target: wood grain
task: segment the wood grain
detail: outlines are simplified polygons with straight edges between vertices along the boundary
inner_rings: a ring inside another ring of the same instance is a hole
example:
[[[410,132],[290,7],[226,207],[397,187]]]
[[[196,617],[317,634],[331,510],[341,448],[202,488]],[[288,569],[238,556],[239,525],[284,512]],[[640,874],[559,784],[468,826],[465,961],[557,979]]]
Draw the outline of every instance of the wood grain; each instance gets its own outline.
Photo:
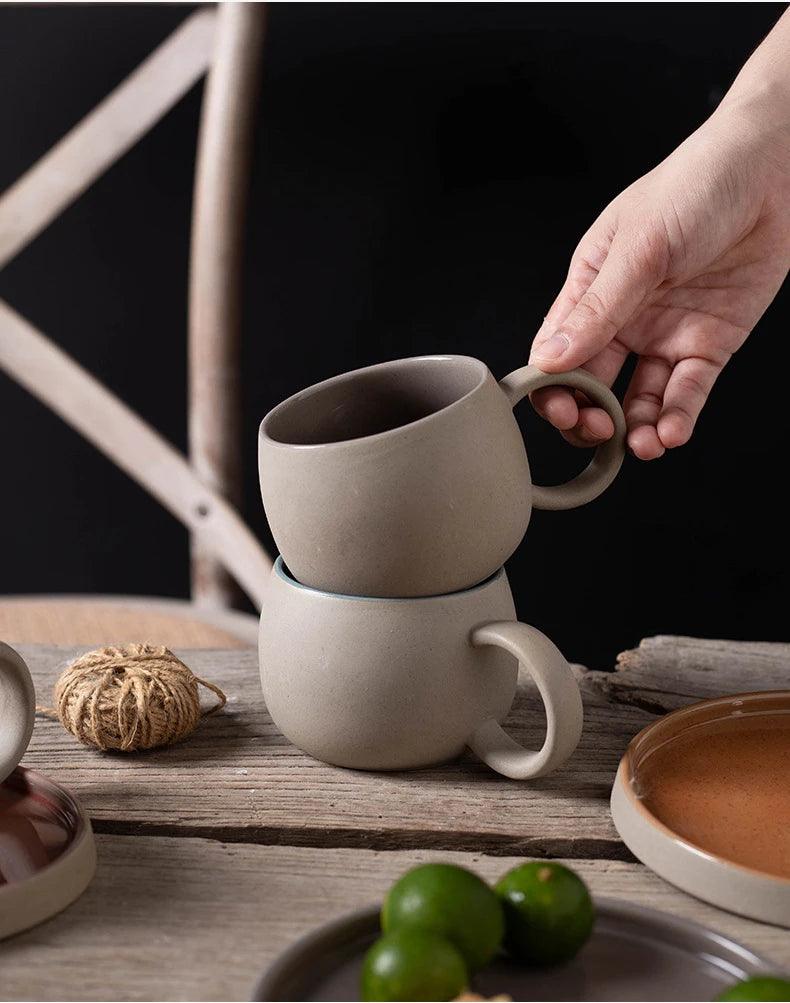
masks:
[[[224,564],[258,607],[272,561],[223,495],[198,478],[178,451],[98,381],[6,303],[0,300],[0,367],[76,429],[149,492],[200,537],[202,549]],[[217,14],[211,8],[192,13],[154,52],[0,197],[0,268],[33,239],[164,116],[202,76],[210,61],[215,40]],[[250,24],[262,21],[262,13],[236,14],[230,4],[221,17],[225,25],[240,19]],[[218,264],[235,272],[235,259]],[[214,248],[217,261],[227,248]],[[240,179],[234,172],[230,184]]]
[[[672,710],[698,699],[706,699],[731,693],[790,688],[790,644],[783,643],[701,639],[675,636],[657,636],[642,640],[638,648],[621,653],[614,673],[589,673],[589,682],[607,698],[615,702],[633,705],[657,714]]]
[[[609,818],[608,801],[614,773],[625,743],[653,717],[638,708],[613,705],[592,689],[585,694],[586,720],[581,746],[568,764],[547,778],[525,784],[499,777],[471,756],[439,768],[403,773],[365,773],[330,767],[304,756],[280,735],[264,708],[255,651],[182,651],[181,655],[195,673],[220,685],[229,697],[225,712],[206,719],[195,734],[181,745],[140,755],[104,754],[80,745],[56,723],[39,717],[24,765],[39,768],[75,791],[101,832],[197,836],[245,842],[386,848],[430,847],[553,856],[629,857]],[[506,726],[519,740],[536,747],[542,742],[544,721],[541,703],[530,684],[523,685]],[[73,649],[20,646],[34,676],[40,703],[48,701],[55,680]]]
[[[359,850],[242,845],[188,838],[98,836],[99,866],[96,878],[82,898],[59,917],[0,944],[1,1000],[247,1000],[260,971],[293,939],[321,923],[357,907],[380,901],[390,883],[409,867],[428,860],[445,860],[471,867],[491,881],[522,859],[425,851],[378,852]],[[588,881],[594,894],[620,897],[698,921],[731,936],[776,962],[778,969],[790,966],[790,939],[785,931],[728,915],[678,892],[638,864],[612,861],[567,860]]]
[[[723,692],[773,686],[779,682],[785,645],[759,645],[753,657],[748,657],[748,645],[656,639],[624,658],[616,675],[578,669],[585,705],[585,726],[579,749],[565,767],[538,781],[522,783],[497,776],[469,754],[459,761],[432,769],[403,773],[364,773],[331,767],[309,758],[286,741],[269,718],[261,695],[256,654],[253,650],[181,652],[196,673],[219,684],[229,696],[225,712],[206,719],[195,734],[178,746],[137,756],[109,755],[81,746],[55,722],[39,718],[24,764],[41,769],[75,790],[101,832],[214,837],[229,841],[316,846],[354,846],[384,849],[428,847],[502,854],[517,852],[543,856],[631,859],[610,821],[608,799],[617,765],[628,740],[655,717],[645,709],[663,699],[669,705]],[[543,714],[539,698],[529,681],[523,681],[506,726],[520,741],[536,747],[542,740]],[[80,649],[20,647],[34,674],[40,702],[46,701],[62,665]],[[666,661],[680,650],[696,653],[670,668]],[[657,679],[665,678],[669,689],[661,698]],[[650,651],[675,653],[650,657]]]
[[[216,44],[204,91],[195,178],[190,261],[188,350],[189,360],[189,459],[200,481],[238,508],[242,503],[241,308],[243,245],[264,37],[265,3],[223,4],[218,8]],[[238,590],[214,552],[203,547],[199,533],[192,537],[192,596],[198,603],[220,607],[232,605]]]

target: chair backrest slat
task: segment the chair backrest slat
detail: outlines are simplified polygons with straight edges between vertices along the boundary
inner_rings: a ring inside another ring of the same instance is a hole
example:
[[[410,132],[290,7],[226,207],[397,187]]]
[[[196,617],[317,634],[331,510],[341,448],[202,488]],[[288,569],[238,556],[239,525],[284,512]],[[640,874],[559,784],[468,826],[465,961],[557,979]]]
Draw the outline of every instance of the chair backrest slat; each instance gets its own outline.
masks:
[[[188,400],[189,458],[200,481],[237,507],[242,507],[242,438],[240,353],[243,246],[264,38],[265,4],[256,3],[226,3],[219,8],[216,44],[204,91],[195,178],[189,287]],[[236,584],[216,556],[206,546],[199,531],[192,536],[192,596],[200,605],[231,606],[237,594]]]
[[[241,519],[231,501],[238,500],[241,490],[239,352],[241,250],[264,23],[264,5],[230,3],[192,13],[147,59],[0,197],[0,267],[7,263],[133,145],[211,68],[201,131],[194,214],[190,302],[190,422],[194,467],[164,438],[32,324],[0,299],[0,367],[85,437],[178,517],[199,541],[200,552],[211,557],[211,582],[219,582],[223,564],[258,607],[272,563],[266,552]],[[212,585],[214,600],[226,603],[229,593]]]

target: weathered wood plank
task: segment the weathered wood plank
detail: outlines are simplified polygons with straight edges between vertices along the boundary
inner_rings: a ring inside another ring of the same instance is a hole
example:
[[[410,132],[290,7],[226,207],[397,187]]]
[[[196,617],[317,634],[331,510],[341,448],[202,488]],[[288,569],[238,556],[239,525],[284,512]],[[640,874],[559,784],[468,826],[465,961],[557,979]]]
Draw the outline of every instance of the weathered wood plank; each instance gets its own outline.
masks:
[[[134,756],[102,754],[81,746],[56,723],[39,718],[25,764],[40,768],[76,790],[100,832],[202,835],[233,841],[398,849],[421,846],[502,854],[516,852],[536,855],[629,858],[611,823],[607,804],[616,766],[628,740],[653,717],[646,708],[670,707],[718,693],[783,685],[788,646],[658,638],[623,656],[616,674],[578,671],[584,693],[586,720],[581,746],[567,766],[541,781],[521,783],[500,778],[470,756],[439,768],[400,774],[369,774],[333,768],[316,762],[292,747],[278,732],[265,710],[259,684],[256,657],[253,651],[189,651],[182,655],[198,674],[218,682],[230,696],[225,713],[207,719],[187,742],[172,748]],[[543,718],[539,700],[527,680],[521,688],[507,726],[524,743],[536,745],[542,740]],[[41,701],[45,701],[60,668],[74,650],[34,646],[20,649],[32,669]]]
[[[654,713],[663,713],[694,701],[737,692],[790,688],[790,644],[782,643],[715,640],[670,636],[659,636],[644,639],[637,648],[621,653],[614,673],[588,673],[588,682],[610,700],[639,707]]]
[[[373,774],[343,770],[320,764],[295,749],[279,734],[264,708],[254,651],[191,651],[181,654],[196,673],[217,683],[229,694],[225,711],[204,721],[192,737],[178,746],[137,755],[103,754],[78,744],[58,723],[39,717],[24,765],[39,768],[77,793],[100,832],[203,836],[239,841],[400,849],[419,846],[534,855],[629,858],[609,819],[608,798],[617,763],[628,739],[652,717],[640,709],[613,705],[592,689],[586,695],[586,721],[581,746],[570,762],[550,777],[524,784],[499,777],[472,757],[434,769],[397,774]],[[523,686],[507,726],[523,742],[535,746],[543,742],[543,713],[533,688]],[[20,646],[35,678],[40,703],[48,701],[52,685],[72,649]]]
[[[0,943],[1,1000],[246,1000],[261,970],[295,937],[345,911],[380,900],[390,882],[410,866],[428,860],[450,860],[475,869],[489,880],[497,877],[520,859],[424,851],[392,852],[243,845],[187,838],[98,836],[100,866],[95,880],[83,897],[67,911],[38,928]],[[701,922],[731,936],[776,961],[778,968],[790,966],[790,941],[785,930],[730,916],[676,891],[640,865],[613,861],[570,860],[597,894],[625,898]]]

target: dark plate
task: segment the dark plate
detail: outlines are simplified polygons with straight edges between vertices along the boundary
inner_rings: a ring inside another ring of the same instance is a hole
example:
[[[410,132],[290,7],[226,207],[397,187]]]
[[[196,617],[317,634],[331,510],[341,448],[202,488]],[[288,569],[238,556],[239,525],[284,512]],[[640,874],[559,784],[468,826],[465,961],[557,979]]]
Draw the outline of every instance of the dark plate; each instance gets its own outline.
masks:
[[[777,974],[777,967],[745,947],[698,924],[617,899],[596,898],[597,920],[592,937],[572,963],[552,969],[528,969],[501,958],[475,977],[473,989],[487,997],[503,992],[520,1001],[711,1001],[730,983],[757,974]],[[359,999],[358,984],[363,955],[379,932],[378,907],[370,907],[339,918],[302,937],[278,957],[260,979],[251,998],[256,1001],[347,1001]]]

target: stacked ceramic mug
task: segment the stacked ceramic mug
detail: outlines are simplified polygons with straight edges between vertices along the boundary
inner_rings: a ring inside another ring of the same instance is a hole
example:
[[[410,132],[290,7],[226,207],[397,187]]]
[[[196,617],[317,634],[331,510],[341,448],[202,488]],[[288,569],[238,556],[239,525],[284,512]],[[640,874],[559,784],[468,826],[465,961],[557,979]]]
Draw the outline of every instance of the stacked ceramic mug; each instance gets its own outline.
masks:
[[[338,376],[296,394],[273,409],[260,424],[259,465],[264,508],[281,555],[276,561],[262,611],[259,653],[264,696],[273,721],[290,741],[318,759],[344,767],[384,770],[416,768],[452,759],[468,746],[496,771],[521,780],[547,773],[570,756],[581,735],[582,707],[578,688],[567,662],[547,636],[518,621],[503,565],[524,537],[532,508],[563,509],[581,505],[599,495],[616,476],[624,455],[625,421],[613,393],[583,370],[551,377],[527,365],[497,383],[483,362],[463,356],[429,356],[385,363]],[[525,447],[511,408],[532,391],[557,382],[578,389],[610,414],[617,430],[578,477],[556,488],[533,487]],[[515,695],[519,663],[531,673],[545,705],[547,727],[543,748],[529,752],[507,735],[500,725]]]

